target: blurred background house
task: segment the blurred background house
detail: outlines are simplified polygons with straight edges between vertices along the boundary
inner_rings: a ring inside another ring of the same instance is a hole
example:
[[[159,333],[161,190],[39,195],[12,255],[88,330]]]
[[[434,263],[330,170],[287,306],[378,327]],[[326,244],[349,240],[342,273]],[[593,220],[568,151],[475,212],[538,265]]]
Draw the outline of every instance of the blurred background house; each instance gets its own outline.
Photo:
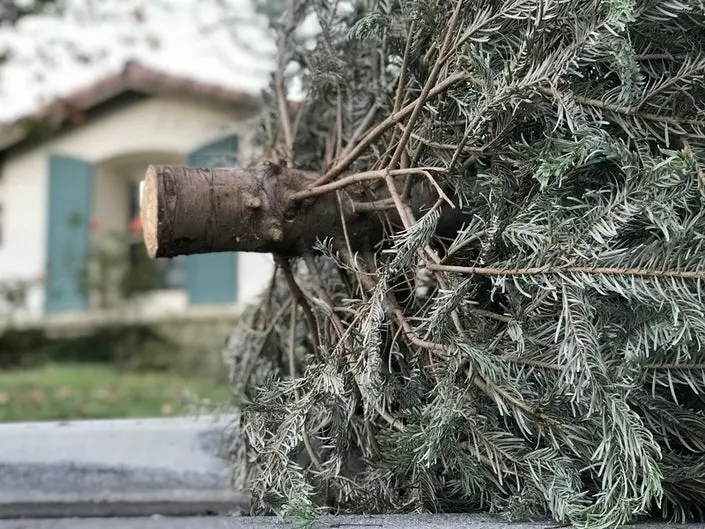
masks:
[[[247,165],[258,158],[253,146],[254,119],[260,109],[259,93],[268,84],[274,61],[274,46],[262,8],[280,9],[280,2],[265,0],[43,0],[39,2],[0,1],[0,421],[93,418],[145,417],[186,413],[193,399],[183,399],[184,393],[219,404],[230,396],[224,345],[239,317],[241,308],[268,284],[274,264],[269,255],[224,253],[154,260],[147,259],[139,223],[139,185],[149,164],[185,164],[194,166]]]
[[[259,112],[260,102],[253,94],[164,72],[130,61],[118,72],[44,105],[0,130],[0,282],[26,286],[25,297],[11,307],[6,303],[0,310],[17,312],[18,317],[38,317],[113,309],[129,300],[129,307],[145,315],[181,313],[201,307],[245,303],[260,293],[271,277],[272,263],[270,255],[222,253],[153,260],[146,259],[139,221],[139,184],[149,164],[187,164],[193,166],[230,166],[253,161],[251,120]]]

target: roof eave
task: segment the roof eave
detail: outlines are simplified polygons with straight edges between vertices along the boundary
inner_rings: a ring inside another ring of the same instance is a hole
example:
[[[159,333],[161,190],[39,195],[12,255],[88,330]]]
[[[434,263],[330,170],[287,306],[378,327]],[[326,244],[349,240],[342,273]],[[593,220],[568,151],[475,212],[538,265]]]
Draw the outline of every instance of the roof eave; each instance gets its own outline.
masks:
[[[56,131],[73,122],[75,116],[96,108],[126,92],[137,92],[152,96],[184,95],[228,105],[233,105],[254,113],[262,107],[262,99],[248,92],[229,89],[215,84],[205,83],[166,73],[129,61],[120,73],[108,76],[89,86],[54,100],[11,124],[0,128],[0,154],[22,143],[27,140],[33,127],[44,126],[51,130]]]

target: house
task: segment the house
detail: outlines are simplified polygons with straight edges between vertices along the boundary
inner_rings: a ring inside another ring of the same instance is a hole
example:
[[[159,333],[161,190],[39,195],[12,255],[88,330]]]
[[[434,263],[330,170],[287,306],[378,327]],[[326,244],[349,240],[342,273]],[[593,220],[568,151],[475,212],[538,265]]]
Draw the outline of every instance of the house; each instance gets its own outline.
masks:
[[[108,251],[97,251],[110,245],[110,241],[120,241],[117,261],[126,277],[136,277],[144,249],[139,226],[139,184],[149,164],[187,164],[197,166],[244,164],[254,160],[252,119],[260,109],[260,100],[251,94],[175,76],[131,61],[118,73],[49,104],[13,124],[0,127],[0,286],[12,283],[26,285],[25,314],[34,317],[85,313],[105,308],[116,295],[110,281]],[[157,260],[151,263],[135,298],[144,312],[187,312],[196,307],[230,307],[253,299],[270,280],[273,267],[271,256],[245,253],[216,253]]]

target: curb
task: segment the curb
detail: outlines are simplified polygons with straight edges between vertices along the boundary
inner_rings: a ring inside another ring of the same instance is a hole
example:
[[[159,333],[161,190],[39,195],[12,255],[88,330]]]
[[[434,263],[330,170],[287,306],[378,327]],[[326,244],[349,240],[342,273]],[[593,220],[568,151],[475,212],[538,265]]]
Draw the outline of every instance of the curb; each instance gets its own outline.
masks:
[[[226,461],[221,455],[227,435],[228,418],[205,416],[197,418],[142,419],[1,424],[0,432],[0,518],[55,517],[150,516],[154,514],[178,516],[191,516],[237,512],[247,508],[249,496],[234,490],[231,485],[231,474]]]

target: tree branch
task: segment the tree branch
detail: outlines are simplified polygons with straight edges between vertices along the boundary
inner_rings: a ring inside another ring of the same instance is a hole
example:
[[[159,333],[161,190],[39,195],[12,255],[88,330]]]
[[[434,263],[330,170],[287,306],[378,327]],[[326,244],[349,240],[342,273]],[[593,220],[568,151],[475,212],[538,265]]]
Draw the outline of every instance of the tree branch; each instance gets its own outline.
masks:
[[[625,115],[668,124],[674,126],[688,125],[701,127],[705,127],[705,120],[700,120],[674,117],[639,111],[636,107],[609,104],[597,99],[588,98],[583,96],[572,94],[571,97],[578,103],[583,105],[590,106],[611,112],[616,114]],[[555,95],[551,89],[546,87],[539,87],[538,90],[545,95],[553,96]]]
[[[510,268],[476,267],[470,267],[439,264],[429,264],[428,269],[435,271],[454,272],[463,274],[485,276],[526,276],[545,275],[578,274],[645,277],[659,279],[672,279],[705,280],[705,271],[650,270],[635,268],[618,268],[579,266]]]
[[[404,106],[399,112],[394,113],[376,126],[361,139],[353,149],[330,169],[326,174],[312,185],[319,186],[332,180],[344,172],[364,150],[376,139],[382,134],[397,123],[413,112],[416,105],[416,100]],[[460,73],[449,77],[439,83],[432,89],[428,92],[427,100],[436,97],[454,85],[469,78],[469,74],[464,73]]]
[[[463,2],[462,0],[458,0],[449,22],[446,34],[437,59],[423,89],[422,93],[417,99],[411,115],[401,138],[397,144],[396,149],[388,166],[391,169],[395,168],[399,162],[408,141],[414,125],[429,97],[432,88],[435,84],[444,61],[447,60],[446,54],[449,48],[457,25]]]
[[[425,175],[430,171],[445,171],[445,168],[435,167],[422,167],[420,168],[399,169],[391,170],[377,170],[358,173],[351,175],[331,183],[309,188],[301,191],[292,196],[292,199],[296,201],[327,194],[333,191],[341,189],[360,182],[374,180],[385,180],[388,176],[392,177],[402,175],[416,174]]]

